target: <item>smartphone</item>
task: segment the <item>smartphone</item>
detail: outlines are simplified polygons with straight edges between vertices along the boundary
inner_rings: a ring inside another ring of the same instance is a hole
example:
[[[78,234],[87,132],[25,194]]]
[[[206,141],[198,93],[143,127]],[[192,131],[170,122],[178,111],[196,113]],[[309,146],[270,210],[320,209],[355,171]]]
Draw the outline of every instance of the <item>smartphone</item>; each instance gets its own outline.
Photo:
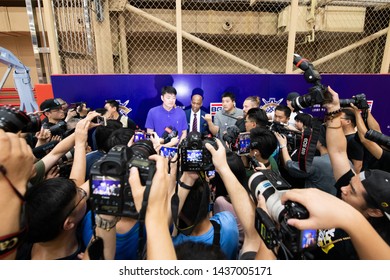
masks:
[[[238,137],[239,141],[238,146],[238,155],[248,155],[250,151],[250,132],[242,132],[244,133],[240,133]]]
[[[171,159],[177,154],[177,148],[175,147],[162,147],[160,150],[160,155],[166,158]]]
[[[101,116],[98,116],[92,119],[92,121],[93,123],[100,124],[104,126],[106,126],[107,125],[106,120],[106,118]]]
[[[134,136],[134,143],[138,142],[138,141],[146,139],[145,138],[145,132],[143,131],[135,131]]]

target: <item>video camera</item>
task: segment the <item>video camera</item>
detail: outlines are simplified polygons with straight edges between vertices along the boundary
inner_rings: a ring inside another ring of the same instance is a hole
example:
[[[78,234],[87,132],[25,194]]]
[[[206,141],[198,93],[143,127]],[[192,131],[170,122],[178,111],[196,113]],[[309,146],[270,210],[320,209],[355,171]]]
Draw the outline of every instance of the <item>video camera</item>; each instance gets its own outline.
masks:
[[[294,59],[293,61],[294,65],[304,71],[304,76],[306,81],[315,85],[309,89],[309,93],[297,97],[291,101],[291,105],[296,111],[318,104],[323,104],[328,103],[332,101],[332,97],[325,86],[321,84],[321,77],[318,71],[314,68],[313,64],[306,59],[301,57],[297,54],[294,54]]]
[[[215,149],[219,149],[218,148],[217,144],[213,138],[206,138],[202,139],[201,133],[197,132],[190,132],[184,140],[180,143],[179,148],[179,156],[181,163],[181,167],[182,171],[206,171],[215,170],[214,166],[212,162],[212,158],[211,154],[204,145],[207,143],[211,144]]]
[[[140,175],[141,184],[145,186],[147,182],[151,182],[155,172],[155,162],[148,159],[151,154],[156,154],[151,141],[147,140],[140,140],[129,147],[122,145],[118,145],[114,147],[101,159],[92,166],[90,174],[90,194],[91,207],[94,212],[98,214],[107,214],[117,216],[124,216],[134,218],[138,218],[138,213],[135,207],[134,200],[132,195],[131,188],[128,181],[129,177],[130,167],[137,167]]]
[[[390,137],[383,134],[377,131],[371,129],[367,131],[365,135],[365,138],[389,149],[390,149]]]
[[[29,132],[34,133],[39,131],[41,127],[41,122],[39,114],[29,114],[27,115],[24,111],[20,111],[18,107],[8,106],[2,106],[0,109],[0,128],[7,132],[17,133],[18,132]]]
[[[357,107],[358,108],[362,110],[368,109],[369,107],[368,103],[366,99],[366,95],[363,93],[361,94],[359,94],[349,99],[340,99],[340,106],[343,107],[350,107],[350,105],[351,103]]]
[[[276,246],[280,245],[288,252],[295,257],[307,250],[316,246],[318,234],[316,230],[309,230],[301,231],[287,224],[289,218],[305,219],[309,217],[309,214],[305,207],[298,203],[290,201],[287,201],[284,206],[280,200],[281,192],[277,190],[267,175],[265,170],[262,170],[253,174],[249,179],[249,184],[252,196],[257,199],[258,195],[262,194],[265,198],[267,209],[270,215],[260,208],[256,209],[255,227],[259,234],[268,248],[273,250]]]

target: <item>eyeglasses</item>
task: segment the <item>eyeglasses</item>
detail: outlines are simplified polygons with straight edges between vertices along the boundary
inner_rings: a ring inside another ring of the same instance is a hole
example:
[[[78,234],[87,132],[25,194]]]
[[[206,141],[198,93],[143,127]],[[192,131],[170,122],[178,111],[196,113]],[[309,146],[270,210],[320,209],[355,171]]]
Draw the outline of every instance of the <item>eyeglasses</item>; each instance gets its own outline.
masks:
[[[78,206],[82,201],[83,199],[87,197],[87,193],[84,189],[77,187],[77,191],[81,196],[80,200],[76,203],[74,207],[69,211],[65,217],[67,217],[71,215],[72,213]]]

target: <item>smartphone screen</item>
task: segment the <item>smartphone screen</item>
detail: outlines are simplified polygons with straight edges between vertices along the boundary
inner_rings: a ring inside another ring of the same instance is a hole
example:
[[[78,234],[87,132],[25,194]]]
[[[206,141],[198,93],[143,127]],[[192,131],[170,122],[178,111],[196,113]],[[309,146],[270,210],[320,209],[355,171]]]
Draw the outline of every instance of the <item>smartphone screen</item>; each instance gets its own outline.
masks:
[[[160,150],[161,157],[162,156],[166,158],[172,159],[177,153],[177,148],[175,147],[162,147]]]
[[[239,133],[239,141],[238,154],[241,155],[248,155],[250,151],[250,134],[249,132]]]
[[[145,138],[145,133],[142,131],[136,131],[134,134],[134,143],[138,142],[138,141],[146,139]]]

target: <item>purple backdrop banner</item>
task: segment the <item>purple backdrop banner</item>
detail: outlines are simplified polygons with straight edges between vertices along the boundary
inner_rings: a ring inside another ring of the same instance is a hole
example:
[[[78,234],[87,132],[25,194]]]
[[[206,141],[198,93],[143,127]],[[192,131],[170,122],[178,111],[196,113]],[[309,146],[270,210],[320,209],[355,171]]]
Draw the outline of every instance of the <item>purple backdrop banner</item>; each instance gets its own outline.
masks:
[[[236,96],[237,107],[242,108],[242,104],[247,96],[256,95],[262,99],[261,106],[279,103],[285,104],[285,98],[289,92],[295,91],[302,95],[307,94],[312,84],[307,83],[302,75],[276,74],[197,74],[189,75],[185,74],[159,75],[52,75],[52,82],[55,97],[61,97],[69,103],[83,101],[90,107],[94,109],[103,107],[105,99],[115,99],[119,100],[132,110],[129,115],[143,130],[148,110],[153,107],[161,104],[160,91],[163,86],[170,85],[175,87],[177,91],[177,105],[182,106],[189,106],[192,90],[200,87],[204,92],[204,102],[203,106],[210,111],[210,103],[221,101],[221,95],[227,91],[233,92]],[[379,123],[384,134],[390,135],[390,119],[386,114],[390,101],[390,74],[367,75],[357,74],[322,74],[322,85],[329,85],[338,92],[341,98],[350,98],[355,94],[365,93],[368,100],[372,101],[372,113]],[[324,114],[317,108],[308,108],[306,112],[319,116]]]

